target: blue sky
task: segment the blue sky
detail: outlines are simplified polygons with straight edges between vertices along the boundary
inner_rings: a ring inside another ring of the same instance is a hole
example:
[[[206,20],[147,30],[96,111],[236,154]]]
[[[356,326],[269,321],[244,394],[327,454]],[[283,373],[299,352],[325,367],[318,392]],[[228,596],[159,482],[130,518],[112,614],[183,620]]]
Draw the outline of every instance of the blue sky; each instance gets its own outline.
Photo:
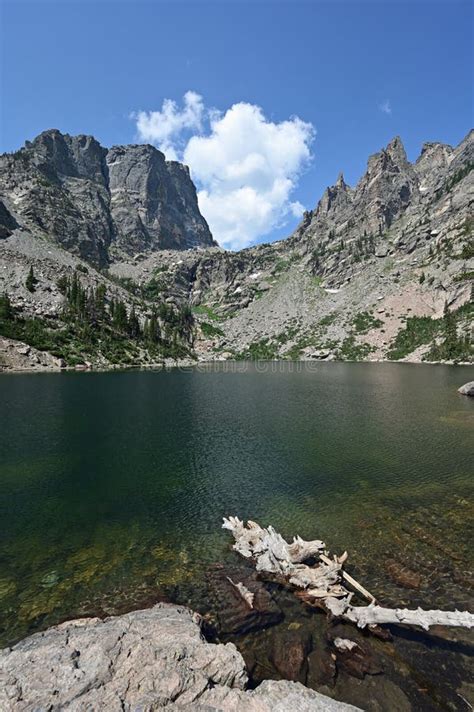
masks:
[[[326,186],[335,182],[340,169],[351,184],[363,173],[368,155],[383,147],[396,133],[402,136],[410,160],[416,158],[424,141],[459,142],[472,125],[472,4],[463,0],[325,1],[283,0],[158,1],[124,0],[37,2],[3,0],[1,31],[1,151],[14,150],[46,128],[54,127],[66,132],[93,134],[106,146],[143,140],[146,135],[163,147],[160,129],[164,99],[177,102],[171,113],[173,131],[166,145],[175,156],[191,158],[203,208],[231,248],[284,236],[295,227],[302,206],[312,209]],[[193,92],[197,115],[183,121],[185,92]],[[281,157],[281,141],[284,145],[289,130],[295,144]],[[230,220],[241,233],[231,235]],[[161,112],[143,115],[140,131],[139,112]],[[252,143],[251,157],[244,153]]]

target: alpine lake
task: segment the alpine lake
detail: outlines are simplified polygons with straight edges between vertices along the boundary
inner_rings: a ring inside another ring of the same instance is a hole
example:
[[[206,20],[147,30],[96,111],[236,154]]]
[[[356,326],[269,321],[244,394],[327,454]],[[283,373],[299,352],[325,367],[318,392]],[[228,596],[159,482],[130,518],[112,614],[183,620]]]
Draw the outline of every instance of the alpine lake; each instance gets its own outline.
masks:
[[[5,374],[0,376],[0,530],[0,645],[4,647],[60,621],[81,616],[112,615],[166,600],[187,605],[204,615],[206,635],[212,640],[233,641],[244,655],[253,685],[265,678],[285,677],[278,651],[296,641],[314,661],[297,674],[310,686],[367,710],[468,710],[473,703],[472,666],[473,635],[466,630],[438,628],[426,632],[391,626],[391,640],[381,640],[346,624],[328,623],[323,612],[309,609],[290,591],[274,583],[264,582],[278,616],[264,625],[240,628],[226,607],[229,599],[227,575],[235,581],[252,566],[232,551],[230,534],[221,529],[222,516],[234,515],[273,526],[287,538],[323,539],[331,553],[349,552],[346,569],[386,606],[473,609],[474,399],[459,395],[456,388],[474,378],[473,367],[399,364],[240,362],[159,371],[41,374]],[[366,656],[357,670],[330,654],[333,632],[358,641]]]

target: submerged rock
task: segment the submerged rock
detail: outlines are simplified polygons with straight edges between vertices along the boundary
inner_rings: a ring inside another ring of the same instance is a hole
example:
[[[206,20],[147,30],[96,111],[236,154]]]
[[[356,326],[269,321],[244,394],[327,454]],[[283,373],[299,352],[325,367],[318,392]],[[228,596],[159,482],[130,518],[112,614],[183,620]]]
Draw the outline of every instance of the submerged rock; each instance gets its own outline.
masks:
[[[152,608],[106,619],[91,618],[69,621],[27,638],[11,648],[0,651],[0,709],[4,712],[25,712],[29,710],[65,710],[77,712],[87,709],[96,710],[149,712],[160,709],[175,710],[211,711],[282,712],[292,708],[301,712],[333,712],[359,709],[332,700],[298,683],[267,681],[253,691],[245,691],[247,679],[243,658],[233,644],[208,644],[201,634],[199,616],[187,608],[161,603]]]
[[[336,675],[336,666],[334,658],[329,651],[323,648],[317,648],[310,653],[308,657],[308,669],[307,684],[311,687],[315,687],[322,685],[333,686]]]
[[[393,559],[387,559],[385,563],[385,568],[391,580],[398,585],[405,588],[414,589],[419,589],[422,582],[422,578],[420,574],[412,570]]]
[[[282,611],[253,570],[240,567],[224,567],[220,565],[216,565],[209,570],[207,579],[210,594],[214,602],[218,620],[218,630],[220,635],[241,634],[262,629],[279,623],[283,617]],[[245,600],[236,587],[238,583],[243,584],[253,596],[252,606]]]
[[[474,397],[474,381],[472,381],[465,384],[458,389],[458,392],[462,394],[463,395]]]
[[[270,657],[275,667],[284,679],[305,683],[308,670],[308,664],[307,657],[311,647],[311,636],[303,627],[296,630],[286,630],[280,633],[275,636]]]
[[[369,640],[364,640],[359,632],[356,630],[354,636],[351,631],[352,638],[347,637],[346,626],[338,624],[332,627],[328,632],[327,638],[331,645],[336,659],[336,665],[338,670],[343,670],[353,677],[360,679],[364,679],[365,675],[377,675],[383,672],[383,668],[381,660],[370,644]]]

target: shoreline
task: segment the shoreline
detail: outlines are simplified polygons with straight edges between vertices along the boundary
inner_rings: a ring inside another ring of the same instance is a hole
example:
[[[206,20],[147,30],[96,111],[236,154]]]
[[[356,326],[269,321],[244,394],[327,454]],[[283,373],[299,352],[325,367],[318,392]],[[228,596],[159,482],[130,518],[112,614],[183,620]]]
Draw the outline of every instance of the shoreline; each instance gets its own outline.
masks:
[[[379,359],[349,360],[341,360],[333,358],[320,359],[316,358],[300,358],[296,360],[282,358],[270,359],[226,359],[217,357],[211,358],[209,354],[203,354],[178,360],[166,358],[151,363],[119,364],[96,364],[86,359],[81,363],[74,366],[68,366],[61,357],[57,357],[47,351],[42,351],[23,342],[5,337],[0,335],[0,374],[43,373],[67,373],[92,372],[101,373],[119,371],[137,371],[183,369],[195,369],[201,366],[212,366],[226,364],[244,364],[252,363],[265,365],[282,363],[311,370],[318,368],[320,364],[335,363],[356,363],[377,364],[384,363],[465,366],[474,366],[474,362],[432,361],[423,361],[419,357],[413,358],[407,357],[397,360],[383,358]]]
[[[437,362],[411,361],[404,360],[398,361],[390,360],[352,361],[348,360],[342,361],[319,361],[291,360],[248,360],[236,361],[232,360],[224,361],[204,361],[196,362],[160,363],[132,365],[112,365],[105,367],[88,367],[80,368],[72,367],[55,368],[46,366],[18,368],[2,367],[0,364],[0,376],[5,375],[59,374],[80,374],[126,372],[182,370],[186,371],[195,370],[205,366],[210,367],[225,364],[274,364],[278,363],[289,364],[294,366],[312,364],[313,368],[307,370],[315,370],[314,367],[329,363],[338,364],[384,364],[434,366],[474,367],[474,363],[465,362],[457,363],[441,361]]]
[[[250,359],[246,360],[222,359],[205,359],[201,360],[185,359],[175,361],[170,359],[146,364],[142,363],[136,364],[114,364],[94,366],[93,364],[80,364],[76,366],[62,366],[54,364],[46,364],[38,363],[21,366],[5,366],[0,363],[0,375],[13,374],[21,374],[48,373],[52,374],[69,373],[99,373],[149,371],[165,371],[178,369],[185,370],[195,370],[201,367],[208,367],[228,365],[251,364],[269,365],[274,364],[286,364],[310,370],[314,370],[323,364],[398,364],[440,366],[474,367],[474,362],[426,361],[405,359],[399,360],[384,359],[350,360],[340,360],[332,359],[328,360],[306,359],[291,360],[283,359]],[[47,352],[40,352],[54,359],[52,355]]]

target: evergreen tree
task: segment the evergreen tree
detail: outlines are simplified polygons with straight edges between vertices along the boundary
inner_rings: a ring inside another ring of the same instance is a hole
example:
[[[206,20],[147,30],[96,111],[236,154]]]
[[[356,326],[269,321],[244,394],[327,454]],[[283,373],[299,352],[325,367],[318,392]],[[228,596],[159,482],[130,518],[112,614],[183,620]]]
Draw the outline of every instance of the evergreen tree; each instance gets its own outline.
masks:
[[[456,358],[459,344],[458,343],[457,332],[456,315],[450,311],[447,302],[445,302],[443,318],[444,320],[444,341],[443,345],[446,359]]]
[[[166,322],[166,321],[170,321],[172,315],[170,312],[170,307],[164,302],[162,302],[159,306],[158,315],[160,319]]]
[[[125,303],[119,300],[115,302],[113,319],[114,325],[119,331],[126,332],[128,328],[128,321],[126,308]]]
[[[66,275],[62,275],[58,280],[57,282],[57,286],[61,294],[66,295],[69,287],[69,281]]]
[[[99,321],[97,308],[96,291],[93,287],[85,293],[86,299],[84,319],[90,324],[95,327],[97,326]]]
[[[5,292],[0,296],[0,319],[7,321],[13,320],[14,316],[13,308],[8,294],[9,293]]]
[[[160,334],[157,315],[155,311],[153,311],[150,319],[148,323],[148,333],[147,337],[151,343],[158,343],[160,340]]]
[[[98,321],[102,322],[106,319],[106,289],[105,285],[100,284],[97,288],[95,292],[95,305]]]
[[[139,338],[140,334],[140,324],[138,318],[136,315],[134,304],[132,306],[128,320],[128,332],[131,338],[135,339]]]
[[[74,273],[73,277],[68,289],[67,295],[69,304],[73,310],[77,310],[78,296],[80,287],[78,278],[76,273]]]
[[[30,269],[26,280],[25,285],[28,291],[33,292],[35,291],[35,287],[37,283],[37,279],[35,278],[34,273],[33,266],[30,266]]]

